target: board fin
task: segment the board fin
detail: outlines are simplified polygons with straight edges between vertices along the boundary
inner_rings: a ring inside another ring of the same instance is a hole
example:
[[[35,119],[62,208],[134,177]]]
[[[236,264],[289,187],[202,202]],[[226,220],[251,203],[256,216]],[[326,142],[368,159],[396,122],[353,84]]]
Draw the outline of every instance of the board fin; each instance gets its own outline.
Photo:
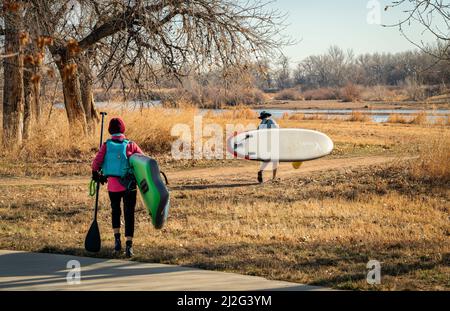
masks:
[[[303,163],[304,162],[298,161],[296,162],[292,162],[292,165],[294,169],[299,169],[300,167]]]

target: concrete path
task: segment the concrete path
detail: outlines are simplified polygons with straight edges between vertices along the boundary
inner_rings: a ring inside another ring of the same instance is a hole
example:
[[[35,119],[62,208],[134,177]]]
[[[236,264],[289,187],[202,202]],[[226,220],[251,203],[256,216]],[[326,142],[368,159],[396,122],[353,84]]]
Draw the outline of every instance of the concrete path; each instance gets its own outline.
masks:
[[[137,262],[121,260],[101,259],[63,255],[11,251],[5,250],[0,250],[0,290],[113,290],[154,290],[169,291],[176,290],[180,291],[193,290],[266,290],[314,291],[327,289],[294,283],[279,281],[273,281],[260,277],[248,276],[230,273],[210,271],[180,266]],[[75,274],[70,274],[71,270],[67,268],[68,263],[73,265],[72,259],[78,261],[81,268],[80,284],[68,284],[67,275],[72,276],[71,281]]]

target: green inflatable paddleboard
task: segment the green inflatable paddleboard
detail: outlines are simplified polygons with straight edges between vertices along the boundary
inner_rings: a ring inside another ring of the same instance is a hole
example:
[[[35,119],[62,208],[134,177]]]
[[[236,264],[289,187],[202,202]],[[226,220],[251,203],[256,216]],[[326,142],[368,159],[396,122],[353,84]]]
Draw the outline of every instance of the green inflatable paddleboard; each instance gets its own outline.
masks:
[[[152,218],[152,223],[156,229],[161,229],[166,221],[167,219],[170,202],[168,189],[161,179],[158,163],[150,157],[140,154],[133,154],[129,159],[130,166],[133,170],[144,204]]]

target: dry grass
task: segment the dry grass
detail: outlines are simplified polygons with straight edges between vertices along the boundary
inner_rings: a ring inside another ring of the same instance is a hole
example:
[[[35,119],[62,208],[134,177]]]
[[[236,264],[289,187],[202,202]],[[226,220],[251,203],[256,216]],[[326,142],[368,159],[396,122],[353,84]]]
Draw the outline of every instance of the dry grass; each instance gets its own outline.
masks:
[[[168,225],[163,231],[153,230],[141,202],[137,206],[135,248],[136,260],[186,265],[209,269],[263,276],[268,278],[348,289],[369,289],[400,290],[404,289],[449,290],[449,277],[448,202],[449,196],[448,185],[410,177],[407,167],[389,166],[342,172],[322,172],[306,177],[288,179],[259,186],[197,188],[189,183],[189,177],[171,190],[172,204]],[[85,187],[71,186],[50,187],[35,186],[31,187],[2,187],[3,197],[0,201],[0,248],[87,255],[82,248],[85,233],[90,223],[93,200],[87,196]],[[104,247],[98,257],[112,257],[113,235],[110,226],[110,213],[106,192],[101,192],[99,221]],[[365,282],[367,270],[364,265],[371,259],[382,261],[382,284],[373,288]]]
[[[180,102],[181,103],[187,102],[202,108],[217,108],[231,106],[258,104],[263,104],[266,100],[266,95],[259,89],[247,85],[236,85],[227,90],[222,87],[209,85],[205,87],[200,85],[196,82],[190,81],[185,88],[174,89],[170,92],[166,94],[159,94],[163,104],[167,107],[179,107]]]
[[[340,89],[340,99],[344,102],[355,102],[360,100],[361,98],[361,89],[359,86],[352,83],[349,83],[344,87]]]
[[[330,119],[328,115],[324,114],[320,114],[318,113],[316,114],[306,114],[305,116],[305,120],[328,120]]]
[[[361,98],[365,101],[392,101],[395,97],[396,96],[395,91],[390,89],[386,86],[380,85],[376,85],[372,87],[364,87],[361,92]]]
[[[70,137],[69,132],[68,123],[64,111],[55,110],[48,121],[39,125],[33,130],[32,135],[23,145],[19,151],[9,154],[4,152],[1,156],[30,161],[34,160],[53,159],[78,160],[89,158],[98,148],[99,127],[94,136],[85,138],[79,137]],[[152,154],[157,154],[170,151],[170,144],[175,138],[170,135],[171,128],[174,124],[181,123],[192,125],[194,117],[198,112],[197,108],[186,107],[181,110],[157,108],[144,109],[141,111],[125,112],[109,110],[104,129],[104,141],[108,136],[107,128],[109,119],[116,116],[122,117],[127,125],[126,135],[138,142],[143,149]]]
[[[281,91],[275,95],[274,99],[279,100],[303,100],[303,97],[299,91],[295,89],[286,89]]]
[[[94,138],[76,139],[69,136],[69,126],[65,112],[60,110],[53,111],[50,119],[43,121],[34,128],[29,139],[25,141],[22,147],[19,151],[14,151],[12,156],[23,160],[27,160],[39,158],[54,158],[76,159],[87,153],[98,144]]]
[[[348,121],[355,122],[367,122],[371,121],[371,120],[370,116],[362,112],[356,111],[352,111],[352,112],[349,118],[348,117]]]
[[[424,111],[414,114],[412,120],[410,122],[413,124],[428,124],[429,122],[428,123],[427,113]]]
[[[135,141],[139,142],[139,146],[151,154],[159,154],[164,153],[170,150],[171,144],[176,138],[171,135],[172,126],[176,124],[187,124],[192,126],[194,118],[194,116],[198,114],[198,110],[194,107],[177,110],[156,108],[145,110],[141,112],[127,113],[123,115],[124,121],[128,128],[126,134]],[[145,126],[145,130],[141,129]]]
[[[441,126],[450,125],[450,115],[446,115],[448,116],[443,116],[437,117],[434,124],[437,125]]]
[[[305,120],[305,114],[301,113],[296,113],[291,115],[290,115],[288,119],[291,120],[299,121],[304,120]]]
[[[389,123],[396,123],[405,124],[410,123],[410,120],[404,116],[400,114],[397,114],[393,113],[395,114],[390,114],[387,121]]]
[[[450,182],[450,135],[444,132],[441,136],[433,138],[425,143],[419,144],[419,158],[411,162],[412,173],[417,178],[427,178],[437,180],[443,180],[443,182]]]
[[[223,112],[220,114],[215,118],[216,120],[220,118],[222,119],[229,120],[237,120],[241,119],[248,120],[257,120],[258,116],[257,112],[249,108],[241,106],[239,106],[232,109],[228,109]]]
[[[431,121],[428,119],[428,115],[425,111],[421,111],[410,116],[405,116],[401,114],[390,114],[387,121],[389,123],[411,124],[420,125],[437,125],[439,126],[446,125],[447,119],[443,116],[440,120],[439,118],[435,121]]]
[[[336,89],[330,88],[320,88],[316,89],[313,89],[305,91],[302,94],[305,100],[334,100],[339,98],[339,93]]]

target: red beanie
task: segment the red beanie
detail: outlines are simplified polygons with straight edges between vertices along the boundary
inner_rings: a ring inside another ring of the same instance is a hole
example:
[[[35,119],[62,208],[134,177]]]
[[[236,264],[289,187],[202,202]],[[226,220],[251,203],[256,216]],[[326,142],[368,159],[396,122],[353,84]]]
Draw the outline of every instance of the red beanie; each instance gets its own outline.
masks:
[[[118,118],[113,118],[110,120],[108,130],[111,135],[114,134],[123,133],[121,134],[125,133],[125,124],[121,118],[117,117]]]

